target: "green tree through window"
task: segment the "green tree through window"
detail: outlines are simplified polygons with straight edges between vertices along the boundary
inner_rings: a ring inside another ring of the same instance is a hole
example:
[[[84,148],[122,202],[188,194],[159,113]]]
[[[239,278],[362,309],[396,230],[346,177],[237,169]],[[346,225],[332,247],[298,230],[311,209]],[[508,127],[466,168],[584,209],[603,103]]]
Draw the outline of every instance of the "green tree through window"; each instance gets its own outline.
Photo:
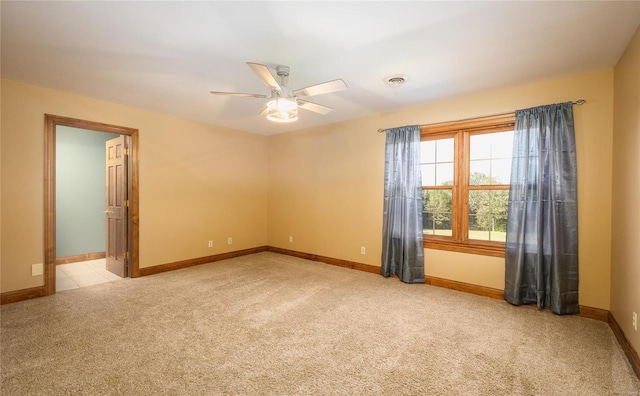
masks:
[[[436,235],[451,235],[452,229],[452,196],[449,190],[425,190],[423,192],[423,212],[427,215],[423,217],[423,227],[426,233],[430,233]]]
[[[505,242],[506,238],[506,228],[509,190],[486,190],[474,189],[469,191],[468,200],[468,219],[469,239],[475,239]],[[482,173],[473,173],[470,177],[471,185],[496,185],[495,180]]]

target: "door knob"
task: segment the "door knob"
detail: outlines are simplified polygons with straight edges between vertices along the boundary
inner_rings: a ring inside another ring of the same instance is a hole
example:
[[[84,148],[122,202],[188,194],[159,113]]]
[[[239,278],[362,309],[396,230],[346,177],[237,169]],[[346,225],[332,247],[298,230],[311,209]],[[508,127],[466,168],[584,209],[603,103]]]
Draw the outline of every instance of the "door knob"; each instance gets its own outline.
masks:
[[[113,212],[114,211],[106,210],[103,212],[106,214],[112,214]]]

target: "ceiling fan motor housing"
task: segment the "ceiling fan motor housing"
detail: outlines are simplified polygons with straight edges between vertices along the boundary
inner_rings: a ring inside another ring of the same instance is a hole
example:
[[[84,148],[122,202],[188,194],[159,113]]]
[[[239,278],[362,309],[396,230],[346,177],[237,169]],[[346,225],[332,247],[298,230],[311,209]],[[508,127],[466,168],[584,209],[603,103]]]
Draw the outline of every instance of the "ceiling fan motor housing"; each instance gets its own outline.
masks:
[[[290,72],[290,68],[288,66],[282,65],[278,65],[276,68],[277,74],[278,76],[283,77],[288,77]]]

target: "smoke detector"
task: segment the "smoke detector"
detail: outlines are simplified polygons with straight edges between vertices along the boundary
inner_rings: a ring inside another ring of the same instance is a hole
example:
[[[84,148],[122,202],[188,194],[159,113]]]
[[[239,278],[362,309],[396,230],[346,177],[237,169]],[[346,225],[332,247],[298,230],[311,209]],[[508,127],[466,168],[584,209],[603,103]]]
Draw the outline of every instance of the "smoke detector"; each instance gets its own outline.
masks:
[[[409,79],[407,75],[401,74],[393,74],[395,75],[391,75],[384,77],[383,81],[389,86],[392,87],[397,87],[406,83]]]

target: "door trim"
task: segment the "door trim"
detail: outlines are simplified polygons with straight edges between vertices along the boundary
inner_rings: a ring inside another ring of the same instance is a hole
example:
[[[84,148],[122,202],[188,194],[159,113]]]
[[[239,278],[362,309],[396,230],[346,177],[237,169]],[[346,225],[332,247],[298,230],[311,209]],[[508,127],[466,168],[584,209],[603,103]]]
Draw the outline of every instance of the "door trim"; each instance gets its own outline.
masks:
[[[56,126],[64,126],[129,136],[130,140],[128,161],[129,171],[127,177],[127,184],[129,200],[129,210],[127,214],[127,222],[129,230],[127,241],[129,248],[129,277],[139,277],[139,182],[138,153],[139,131],[136,129],[60,116],[45,114],[44,189],[44,255],[45,295],[55,294],[56,282],[55,276],[56,252],[56,136]]]

